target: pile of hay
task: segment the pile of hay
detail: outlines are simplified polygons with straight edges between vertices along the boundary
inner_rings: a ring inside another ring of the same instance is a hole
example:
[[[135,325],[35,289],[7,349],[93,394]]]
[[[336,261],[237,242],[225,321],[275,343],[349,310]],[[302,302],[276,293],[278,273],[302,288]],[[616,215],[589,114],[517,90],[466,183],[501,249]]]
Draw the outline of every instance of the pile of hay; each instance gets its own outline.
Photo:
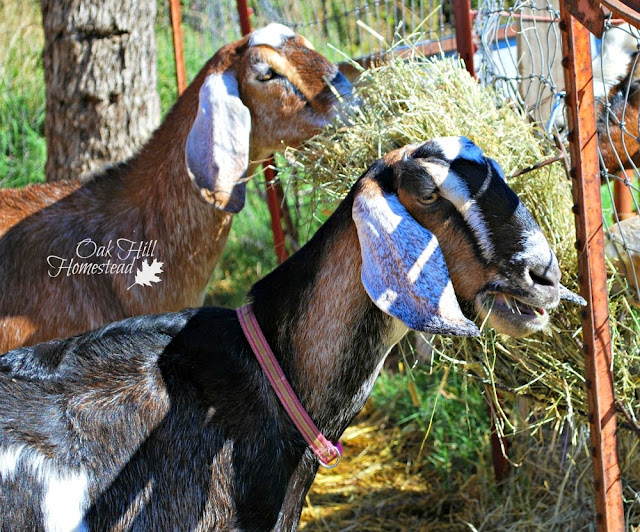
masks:
[[[299,178],[313,184],[317,200],[316,213],[344,196],[354,181],[374,160],[394,148],[438,136],[465,135],[501,164],[507,176],[554,155],[554,147],[539,130],[507,103],[497,104],[498,96],[472,79],[458,61],[451,59],[429,60],[415,53],[410,59],[395,60],[362,74],[356,88],[365,103],[348,126],[336,124],[298,150],[288,150],[286,159],[289,171],[293,167]],[[506,338],[487,328],[480,339],[434,338],[437,364],[455,364],[488,386],[490,393],[508,393],[533,399],[543,407],[532,410],[528,420],[532,425],[569,423],[575,440],[580,427],[586,424],[585,366],[581,345],[579,308],[562,304],[553,314],[548,331],[523,339]],[[563,274],[563,284],[577,292],[575,233],[570,183],[560,162],[509,180],[510,184],[533,213],[557,254]],[[623,293],[611,293],[610,305],[614,352],[615,393],[619,401],[619,422],[631,431],[640,412],[640,395],[636,390],[640,381],[640,313],[630,305]],[[506,434],[521,430],[502,412],[500,428]]]
[[[595,509],[588,432],[581,429],[575,445],[571,445],[560,431],[550,431],[535,440],[525,435],[510,438],[509,454],[518,464],[501,484],[496,484],[489,454],[489,430],[473,471],[459,472],[455,463],[449,472],[435,469],[428,459],[438,442],[413,426],[400,426],[374,405],[370,406],[341,437],[344,447],[343,459],[337,469],[327,470],[321,468],[306,499],[300,529],[306,532],[337,530],[351,530],[361,532],[388,532],[397,531],[436,532],[505,531],[532,532],[536,531],[555,532],[593,530]],[[626,514],[628,530],[636,530],[640,522],[640,504],[628,505]],[[625,460],[621,465],[625,477],[637,476],[639,465],[636,461]],[[633,500],[634,494],[627,486],[624,493],[627,500]],[[623,455],[629,456],[629,449],[623,446]]]

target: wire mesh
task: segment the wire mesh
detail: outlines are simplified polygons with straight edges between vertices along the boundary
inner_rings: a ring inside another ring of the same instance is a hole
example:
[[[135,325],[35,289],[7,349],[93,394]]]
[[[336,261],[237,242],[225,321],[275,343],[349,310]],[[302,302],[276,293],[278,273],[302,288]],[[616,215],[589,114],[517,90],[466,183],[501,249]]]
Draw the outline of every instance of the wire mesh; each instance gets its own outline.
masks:
[[[455,34],[451,6],[453,1],[421,0],[400,1],[384,0],[372,0],[340,2],[336,0],[318,0],[306,2],[297,2],[290,0],[256,0],[249,3],[252,12],[251,23],[256,28],[275,22],[283,24],[309,39],[319,51],[335,61],[343,58],[330,47],[335,47],[348,56],[354,58],[362,57],[385,49],[399,37],[403,38],[412,33],[419,27],[426,40],[435,40]],[[221,0],[214,2],[203,0],[195,0],[183,9],[183,19],[186,24],[211,38],[214,50],[241,35],[235,0]]]
[[[441,3],[432,0],[424,1],[395,2],[388,0],[338,2],[334,0],[323,0],[317,3],[311,2],[293,2],[285,0],[257,0],[254,17],[256,25],[263,25],[271,21],[281,22],[311,40],[318,49],[326,53],[324,49],[329,42],[351,57],[361,57],[384,49],[393,42],[397,35],[405,37],[421,25],[421,30],[425,35],[425,39],[435,40],[453,33],[450,2]],[[421,23],[430,15],[429,20],[425,25]]]
[[[608,242],[607,253],[619,269],[618,287],[628,289],[635,303],[640,305],[640,289],[637,282],[640,276],[640,225],[637,221],[639,191],[637,178],[640,161],[638,125],[640,98],[639,70],[640,31],[626,23],[608,18],[602,40],[592,37],[592,63],[598,127],[598,143],[601,166],[603,210],[603,221]],[[564,77],[561,63],[562,57],[561,34],[559,28],[560,14],[557,0],[535,0],[517,1],[510,6],[506,2],[487,0],[480,4],[476,23],[479,45],[479,71],[482,82],[495,88],[500,98],[513,102],[546,131],[552,148],[556,143],[555,136],[566,142],[567,122],[564,101]]]
[[[637,220],[638,204],[638,163],[640,165],[638,127],[638,108],[640,104],[640,94],[638,82],[638,64],[640,45],[640,31],[627,23],[617,24],[609,18],[606,22],[599,55],[593,59],[594,85],[598,123],[598,140],[602,182],[606,184],[605,201],[612,206],[609,216],[602,217],[610,243],[607,249],[610,256],[615,258],[621,275],[634,293],[634,303],[640,304],[640,290],[637,283],[640,273],[640,225]]]
[[[533,120],[548,128],[549,120],[555,120],[562,108],[564,82],[561,64],[562,52],[561,34],[558,25],[560,18],[557,2],[541,0],[517,2],[509,8],[502,2],[491,0],[482,3],[478,11],[476,29],[479,38],[480,78],[487,85],[493,86],[502,96],[515,102],[530,115]]]

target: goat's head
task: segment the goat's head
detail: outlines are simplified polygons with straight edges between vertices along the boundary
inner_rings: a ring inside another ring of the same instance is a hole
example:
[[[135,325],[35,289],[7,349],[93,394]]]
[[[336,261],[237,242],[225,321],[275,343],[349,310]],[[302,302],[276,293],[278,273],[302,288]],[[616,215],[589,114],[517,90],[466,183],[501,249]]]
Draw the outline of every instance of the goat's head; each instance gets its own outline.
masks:
[[[460,304],[469,317],[488,317],[496,331],[518,337],[525,336],[544,328],[549,320],[548,311],[558,305],[561,298],[584,304],[582,299],[561,285],[557,259],[533,217],[506,183],[502,170],[473,143],[464,137],[447,137],[405,147],[390,153],[371,167],[356,185],[353,212],[362,251],[362,281],[369,295],[379,308],[400,320],[410,328],[429,332],[460,335],[477,335],[479,328],[461,312]]]
[[[250,160],[262,158],[283,145],[296,145],[314,135],[337,115],[338,95],[348,97],[351,93],[351,85],[332,63],[316,52],[307,40],[280,24],[271,24],[233,43],[226,45],[217,52],[204,69],[205,76],[199,94],[199,110],[187,140],[186,160],[189,173],[205,199],[219,208],[232,212],[238,212],[244,204],[244,179]]]

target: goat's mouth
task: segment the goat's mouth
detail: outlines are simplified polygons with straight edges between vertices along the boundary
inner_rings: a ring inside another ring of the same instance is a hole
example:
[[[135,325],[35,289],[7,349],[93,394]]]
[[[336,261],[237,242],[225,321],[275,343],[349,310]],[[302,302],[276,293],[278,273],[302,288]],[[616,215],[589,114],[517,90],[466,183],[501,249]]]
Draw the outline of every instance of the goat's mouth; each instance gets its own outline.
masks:
[[[476,309],[483,319],[487,318],[494,329],[501,333],[516,337],[528,336],[545,328],[549,321],[549,315],[546,309],[534,303],[528,302],[523,298],[501,292],[489,292],[476,296]]]

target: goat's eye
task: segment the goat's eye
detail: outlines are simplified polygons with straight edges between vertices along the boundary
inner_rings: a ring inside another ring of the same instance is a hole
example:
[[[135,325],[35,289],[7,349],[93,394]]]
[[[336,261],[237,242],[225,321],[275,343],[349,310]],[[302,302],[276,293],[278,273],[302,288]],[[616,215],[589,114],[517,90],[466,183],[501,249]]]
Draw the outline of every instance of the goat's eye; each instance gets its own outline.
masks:
[[[421,204],[426,205],[430,205],[436,202],[440,197],[440,195],[435,191],[430,194],[419,198],[418,199],[418,200]]]
[[[256,76],[257,81],[265,82],[270,80],[277,76],[273,69],[270,68],[260,73]]]

